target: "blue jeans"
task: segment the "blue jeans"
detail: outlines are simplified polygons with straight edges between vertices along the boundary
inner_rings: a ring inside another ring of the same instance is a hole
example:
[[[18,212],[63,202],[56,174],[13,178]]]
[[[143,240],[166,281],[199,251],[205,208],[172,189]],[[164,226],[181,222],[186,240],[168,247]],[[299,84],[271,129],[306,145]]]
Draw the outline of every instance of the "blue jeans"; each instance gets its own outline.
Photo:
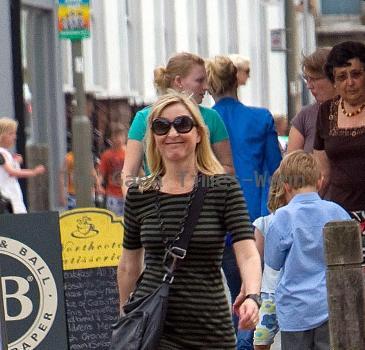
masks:
[[[241,280],[239,270],[237,266],[236,260],[232,246],[226,246],[224,250],[222,266],[227,282],[231,297],[232,304],[234,302],[240,291],[241,287]],[[253,350],[253,338],[254,330],[242,330],[238,329],[238,317],[234,314],[232,315],[233,321],[236,332],[237,338],[237,350]]]

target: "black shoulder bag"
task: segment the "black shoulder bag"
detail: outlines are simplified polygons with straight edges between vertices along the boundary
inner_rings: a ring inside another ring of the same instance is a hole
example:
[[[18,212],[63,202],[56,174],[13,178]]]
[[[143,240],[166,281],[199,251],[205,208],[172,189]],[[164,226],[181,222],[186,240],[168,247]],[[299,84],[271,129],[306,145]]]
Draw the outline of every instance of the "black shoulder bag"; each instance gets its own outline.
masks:
[[[201,176],[199,176],[198,185],[196,192],[189,209],[182,233],[166,250],[164,261],[166,271],[161,284],[154,292],[144,297],[129,302],[123,307],[125,314],[112,326],[113,330],[110,350],[154,350],[158,348],[164,325],[167,309],[169,289],[174,277],[175,271],[182,259],[185,258],[188,245],[201,212],[207,187],[202,186]]]

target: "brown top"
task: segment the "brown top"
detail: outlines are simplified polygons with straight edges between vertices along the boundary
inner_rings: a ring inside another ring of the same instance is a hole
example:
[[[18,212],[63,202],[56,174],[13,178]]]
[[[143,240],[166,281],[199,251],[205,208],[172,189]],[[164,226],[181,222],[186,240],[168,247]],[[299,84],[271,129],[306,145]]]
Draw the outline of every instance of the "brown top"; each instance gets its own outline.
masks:
[[[349,211],[365,210],[365,126],[353,128],[338,128],[338,107],[340,99],[337,97],[333,99],[325,102],[320,107],[317,122],[317,130],[314,145],[314,150],[325,150],[330,164],[330,183],[324,199],[335,201]]]
[[[299,113],[293,118],[291,122],[294,127],[301,133],[304,139],[304,151],[308,153],[313,153],[313,145],[315,137],[316,131],[316,122],[320,104],[316,102],[316,103],[303,107]]]

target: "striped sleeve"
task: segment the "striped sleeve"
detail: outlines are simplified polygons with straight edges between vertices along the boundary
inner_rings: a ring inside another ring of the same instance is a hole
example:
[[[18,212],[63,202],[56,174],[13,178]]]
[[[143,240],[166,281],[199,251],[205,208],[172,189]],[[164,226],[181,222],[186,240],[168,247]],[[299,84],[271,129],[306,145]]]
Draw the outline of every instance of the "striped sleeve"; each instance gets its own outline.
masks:
[[[227,231],[229,231],[232,236],[232,243],[242,240],[247,239],[254,239],[254,235],[253,228],[250,221],[246,203],[241,189],[239,184],[235,178],[231,177],[231,181],[227,184],[224,218]]]
[[[140,232],[140,223],[138,220],[138,215],[136,215],[136,209],[134,203],[136,203],[135,198],[138,194],[138,188],[129,188],[127,194],[125,203],[124,224],[124,229],[123,248],[129,249],[131,250],[138,249],[142,247]]]

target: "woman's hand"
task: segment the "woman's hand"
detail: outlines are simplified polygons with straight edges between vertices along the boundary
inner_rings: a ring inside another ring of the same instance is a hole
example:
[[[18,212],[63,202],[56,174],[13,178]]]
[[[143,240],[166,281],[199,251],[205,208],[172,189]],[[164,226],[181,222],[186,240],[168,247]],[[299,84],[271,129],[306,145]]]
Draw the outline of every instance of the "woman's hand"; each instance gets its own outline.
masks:
[[[238,327],[241,329],[253,329],[255,328],[259,318],[258,316],[259,310],[257,303],[253,300],[245,297],[245,295],[242,291],[237,297],[233,305],[233,310],[235,314],[239,317],[239,322]]]
[[[247,298],[241,305],[239,309],[239,319],[238,328],[243,329],[255,329],[259,319],[259,310],[258,306],[255,301],[249,298]]]

